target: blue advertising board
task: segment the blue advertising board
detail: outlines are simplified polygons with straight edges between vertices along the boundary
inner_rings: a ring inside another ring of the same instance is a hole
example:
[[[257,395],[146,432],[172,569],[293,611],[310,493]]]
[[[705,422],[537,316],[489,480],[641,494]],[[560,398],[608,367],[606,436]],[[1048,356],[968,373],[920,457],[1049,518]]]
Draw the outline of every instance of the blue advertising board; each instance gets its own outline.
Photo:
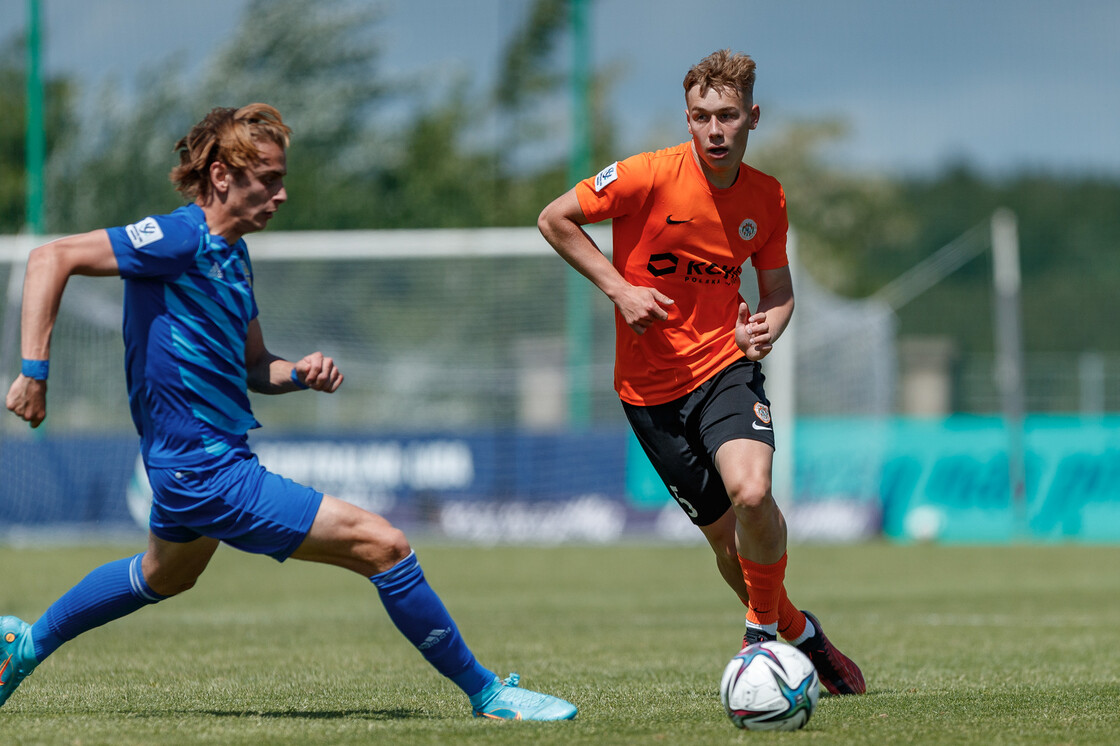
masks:
[[[943,419],[801,418],[794,435],[794,495],[780,496],[794,540],[856,540],[882,534],[892,539],[950,542],[1071,541],[1120,543],[1120,417],[1030,416],[1024,424],[1026,493],[1019,505],[1012,500],[1008,476],[1008,434],[1000,418],[955,416]],[[377,512],[406,527],[419,525],[464,540],[608,541],[628,533],[656,534],[671,538],[699,538],[625,428],[544,434],[513,431],[352,436],[255,438],[252,445],[268,468]],[[149,495],[135,436],[71,437],[50,435],[39,438],[0,438],[0,535],[27,527],[106,529],[144,526]]]

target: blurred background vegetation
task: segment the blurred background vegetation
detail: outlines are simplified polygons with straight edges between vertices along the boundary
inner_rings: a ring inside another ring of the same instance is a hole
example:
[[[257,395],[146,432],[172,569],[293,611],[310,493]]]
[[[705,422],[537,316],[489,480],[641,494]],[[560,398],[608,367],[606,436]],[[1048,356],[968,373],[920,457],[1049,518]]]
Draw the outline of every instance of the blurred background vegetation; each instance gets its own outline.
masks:
[[[382,73],[378,48],[369,42],[384,10],[337,1],[250,0],[240,28],[199,74],[186,77],[173,57],[145,74],[133,95],[107,87],[90,109],[73,79],[47,80],[47,233],[66,233],[128,223],[146,214],[170,211],[181,203],[167,181],[174,141],[211,107],[264,100],[277,106],[294,129],[288,176],[290,200],[274,222],[272,230],[425,228],[533,225],[542,206],[570,185],[557,108],[542,103],[566,95],[567,80],[554,52],[568,30],[564,0],[538,0],[502,51],[499,77],[488,99],[466,98],[461,80],[398,80]],[[1026,354],[1072,366],[1071,352],[1120,353],[1120,325],[1110,323],[1120,266],[1110,253],[1120,235],[1120,181],[1074,174],[1027,172],[993,177],[959,162],[929,176],[894,177],[852,173],[829,163],[830,146],[845,137],[844,122],[796,121],[748,151],[748,162],[778,177],[785,186],[803,263],[821,285],[846,297],[865,298],[1004,206],[1018,215],[1023,275],[1023,317]],[[960,355],[991,353],[991,262],[984,254],[898,311],[900,336],[950,335]],[[0,233],[18,233],[24,223],[24,41],[15,35],[0,43]],[[612,69],[593,69],[593,170],[631,154],[619,150],[604,103],[612,90]],[[477,135],[498,121],[501,142]],[[650,141],[645,150],[676,144]]]

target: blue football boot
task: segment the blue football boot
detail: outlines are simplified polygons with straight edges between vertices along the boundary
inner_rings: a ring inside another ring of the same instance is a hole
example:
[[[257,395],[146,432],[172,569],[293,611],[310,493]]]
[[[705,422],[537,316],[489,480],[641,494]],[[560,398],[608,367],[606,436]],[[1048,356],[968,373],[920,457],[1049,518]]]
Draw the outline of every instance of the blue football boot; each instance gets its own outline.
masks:
[[[502,680],[497,678],[479,693],[470,698],[474,716],[505,720],[533,720],[540,721],[569,720],[577,715],[578,709],[569,702],[553,696],[519,688],[519,675],[513,672],[508,679]]]
[[[31,637],[31,626],[14,616],[2,616],[0,620],[0,706],[2,706],[26,676],[30,674],[38,664],[34,654],[34,648]]]

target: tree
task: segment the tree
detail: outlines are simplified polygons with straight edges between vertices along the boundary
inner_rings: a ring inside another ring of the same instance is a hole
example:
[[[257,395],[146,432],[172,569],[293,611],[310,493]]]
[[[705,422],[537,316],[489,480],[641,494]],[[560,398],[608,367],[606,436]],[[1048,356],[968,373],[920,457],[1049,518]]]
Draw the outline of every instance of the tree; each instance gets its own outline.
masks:
[[[0,233],[17,233],[23,229],[27,212],[26,197],[26,43],[20,38],[0,44],[0,109],[4,114],[0,119]],[[71,105],[73,85],[65,78],[51,78],[46,81],[44,86],[46,145],[48,157],[55,149],[61,137],[72,125]]]
[[[1027,173],[1004,179],[987,178],[960,163],[932,177],[907,180],[900,185],[904,204],[916,221],[915,238],[903,247],[914,264],[971,227],[987,220],[998,207],[1009,207],[1018,217],[1023,286],[1022,303],[1025,349],[1029,351],[1120,350],[1120,328],[1106,321],[1114,314],[1115,289],[1120,282],[1120,268],[1110,252],[1120,231],[1120,181],[1069,175]],[[991,351],[992,335],[988,305],[991,292],[991,259],[985,253],[916,301],[900,313],[903,329],[927,332],[933,324],[950,331],[964,350]]]
[[[213,106],[265,101],[278,107],[293,130],[286,184],[291,199],[273,222],[273,229],[330,229],[512,225],[532,225],[542,205],[566,187],[566,133],[553,113],[564,105],[565,77],[554,72],[554,49],[567,30],[567,4],[559,0],[536,0],[504,51],[503,75],[489,100],[474,101],[461,94],[467,80],[433,80],[420,93],[410,80],[398,85],[383,76],[373,30],[384,15],[380,8],[349,0],[250,0],[240,27],[195,78],[186,78],[181,61],[171,58],[145,74],[133,96],[109,88],[99,93],[93,109],[83,114],[81,127],[52,160],[48,220],[51,231],[70,232],[132,222],[142,215],[173,210],[181,200],[168,186],[167,175],[175,160],[172,143]],[[614,155],[602,97],[610,75],[596,75],[595,145],[597,162]],[[378,114],[386,108],[404,112],[406,128]]]
[[[495,156],[502,165],[501,172],[508,176],[503,193],[511,224],[534,224],[542,207],[571,185],[568,170],[569,148],[573,145],[569,131],[571,102],[568,76],[562,73],[567,63],[557,55],[570,31],[571,0],[535,0],[529,7],[523,23],[513,33],[503,49],[499,74],[493,89],[494,108],[504,124],[502,142],[495,144]],[[605,164],[618,158],[617,141],[606,104],[607,94],[617,77],[617,69],[601,66],[593,70],[589,81],[591,102],[591,164]],[[526,170],[530,172],[528,179],[514,177]]]
[[[903,203],[898,185],[885,177],[852,173],[827,164],[827,145],[845,135],[844,125],[834,121],[804,121],[787,124],[780,134],[748,152],[748,162],[780,179],[785,191],[790,222],[797,234],[799,258],[820,284],[837,293],[857,296],[868,295],[895,275],[876,273],[876,266],[915,239],[917,227],[915,217]]]
[[[377,108],[392,93],[379,69],[379,52],[373,41],[373,30],[385,13],[380,5],[334,0],[307,3],[300,0],[251,0],[244,11],[243,30],[212,59],[197,97],[204,101],[232,105],[263,100],[277,107],[293,129],[293,146],[289,153],[287,187],[291,200],[278,215],[273,229],[367,227],[360,218],[360,200],[356,190],[381,151],[372,121]]]
[[[47,223],[49,232],[68,233],[86,231],[105,226],[129,224],[145,215],[170,211],[183,203],[169,186],[168,175],[174,162],[173,145],[179,133],[185,134],[196,117],[174,60],[146,74],[140,85],[140,92],[134,102],[120,92],[108,88],[100,92],[89,109],[81,113],[82,126],[75,129],[49,161],[48,178]]]
[[[385,93],[377,68],[378,52],[369,39],[373,24],[381,17],[378,8],[341,0],[324,0],[310,5],[299,0],[250,0],[244,11],[241,26],[205,67],[198,80],[185,79],[180,62],[172,58],[142,78],[134,99],[108,89],[99,96],[97,108],[84,117],[84,137],[69,140],[65,153],[54,159],[52,173],[53,209],[48,218],[54,230],[68,232],[131,222],[143,215],[171,210],[182,202],[168,186],[168,172],[176,162],[171,146],[213,106],[239,106],[256,100],[276,105],[292,128],[294,145],[289,154],[288,190],[294,199],[276,217],[276,228],[347,227],[355,212],[350,180],[363,166],[373,137],[368,116]]]

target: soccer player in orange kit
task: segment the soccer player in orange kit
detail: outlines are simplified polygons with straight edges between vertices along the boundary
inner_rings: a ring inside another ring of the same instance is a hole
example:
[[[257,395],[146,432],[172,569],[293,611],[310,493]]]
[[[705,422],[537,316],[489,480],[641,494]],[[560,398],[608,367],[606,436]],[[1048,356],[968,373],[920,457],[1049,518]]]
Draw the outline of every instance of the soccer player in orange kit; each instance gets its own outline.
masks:
[[[543,210],[537,223],[544,237],[565,260],[595,284],[616,306],[615,386],[634,433],[672,495],[711,544],[721,575],[747,607],[744,645],[783,637],[810,657],[826,689],[833,694],[860,694],[867,689],[860,668],[831,644],[814,615],[797,610],[785,593],[786,523],[771,491],[774,444],[773,424],[760,365],[788,324],[794,308],[793,288],[785,246],[788,228],[784,191],[777,180],[743,163],[749,132],[757,127],[761,110],[753,100],[756,64],[749,56],[724,50],[711,54],[689,70],[683,81],[690,142],[616,162],[557,198]],[[605,258],[581,226],[612,219],[613,259]],[[753,314],[739,292],[742,267],[749,258],[756,273],[760,301]]]

